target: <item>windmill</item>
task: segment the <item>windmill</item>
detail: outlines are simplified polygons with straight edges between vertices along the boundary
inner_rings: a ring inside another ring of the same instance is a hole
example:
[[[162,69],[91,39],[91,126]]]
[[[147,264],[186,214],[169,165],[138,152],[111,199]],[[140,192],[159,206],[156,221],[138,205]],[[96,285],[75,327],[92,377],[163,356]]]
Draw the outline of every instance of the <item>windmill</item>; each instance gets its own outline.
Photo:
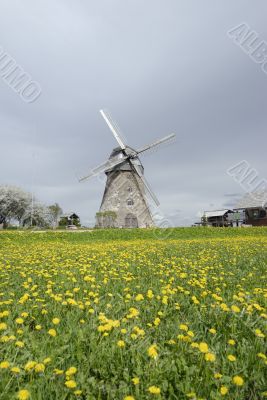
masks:
[[[148,145],[136,150],[125,144],[118,128],[107,111],[100,110],[101,114],[118,143],[119,147],[114,148],[108,160],[94,169],[86,176],[78,180],[82,182],[105,171],[107,179],[100,210],[96,215],[96,227],[121,227],[125,228],[148,227],[154,226],[153,220],[148,203],[147,193],[158,207],[159,202],[144,176],[144,169],[139,157],[139,155],[157,146],[174,138],[175,134],[169,135]]]

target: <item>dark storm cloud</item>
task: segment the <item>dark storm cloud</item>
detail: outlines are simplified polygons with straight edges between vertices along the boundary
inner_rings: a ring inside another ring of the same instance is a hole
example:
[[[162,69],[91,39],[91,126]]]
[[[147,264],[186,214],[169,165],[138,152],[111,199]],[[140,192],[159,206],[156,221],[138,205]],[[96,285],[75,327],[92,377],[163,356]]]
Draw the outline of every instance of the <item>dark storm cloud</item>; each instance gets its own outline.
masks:
[[[84,223],[93,224],[94,216],[99,207],[104,185],[97,177],[83,184],[78,184],[77,176],[105,160],[116,143],[98,111],[105,106],[112,111],[130,145],[139,147],[171,132],[177,133],[177,140],[172,144],[142,157],[147,177],[160,201],[162,212],[176,224],[190,224],[198,220],[201,211],[232,204],[232,199],[226,202],[225,193],[243,194],[242,188],[225,172],[244,158],[257,170],[262,178],[266,177],[266,104],[267,75],[226,35],[228,30],[245,21],[263,40],[267,40],[266,16],[267,4],[263,1],[230,0],[217,2],[205,0],[132,1],[127,0],[71,1],[2,0],[0,7],[0,44],[32,78],[41,84],[42,94],[35,103],[27,104],[0,79],[1,164],[0,182],[14,184],[35,192],[38,197],[46,203],[59,202],[66,211],[74,210],[81,215]]]

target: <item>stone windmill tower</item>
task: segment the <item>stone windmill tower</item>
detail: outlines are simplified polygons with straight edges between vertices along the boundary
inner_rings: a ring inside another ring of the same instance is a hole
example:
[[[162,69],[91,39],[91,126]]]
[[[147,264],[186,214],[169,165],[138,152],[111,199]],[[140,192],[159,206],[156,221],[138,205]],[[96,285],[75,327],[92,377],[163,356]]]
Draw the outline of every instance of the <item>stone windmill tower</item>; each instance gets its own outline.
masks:
[[[133,228],[141,228],[154,226],[154,224],[148,203],[147,195],[148,193],[157,206],[159,203],[144,176],[144,169],[138,155],[171,139],[175,136],[174,133],[138,150],[135,150],[124,143],[114,122],[106,111],[99,110],[113,134],[119,145],[112,152],[108,160],[99,166],[91,170],[90,174],[80,179],[81,182],[104,171],[107,177],[106,185],[100,209],[96,216],[96,226],[103,228],[110,227]]]

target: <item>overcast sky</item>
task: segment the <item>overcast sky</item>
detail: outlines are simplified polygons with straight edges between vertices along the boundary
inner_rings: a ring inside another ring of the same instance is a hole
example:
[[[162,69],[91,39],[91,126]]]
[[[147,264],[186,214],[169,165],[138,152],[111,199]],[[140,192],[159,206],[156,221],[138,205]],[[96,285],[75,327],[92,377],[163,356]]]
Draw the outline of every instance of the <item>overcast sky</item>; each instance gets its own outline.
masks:
[[[261,40],[267,40],[267,0],[201,0],[96,0],[0,0],[0,46],[43,88],[40,96],[34,103],[27,103],[0,78],[0,93],[1,153],[0,184],[12,184],[34,192],[38,199],[47,204],[58,202],[66,212],[75,210],[81,217],[83,224],[93,225],[95,214],[99,208],[104,188],[104,180],[95,178],[81,184],[76,178],[107,159],[116,142],[99,112],[99,108],[108,108],[119,125],[129,145],[137,148],[174,131],[177,136],[176,142],[142,158],[146,176],[160,201],[160,212],[176,225],[188,225],[198,220],[198,213],[203,210],[226,208],[233,206],[237,198],[243,194],[243,189],[227,173],[227,169],[243,159],[258,171],[260,179],[266,178],[267,74],[237,45],[227,36],[227,31],[245,21]]]

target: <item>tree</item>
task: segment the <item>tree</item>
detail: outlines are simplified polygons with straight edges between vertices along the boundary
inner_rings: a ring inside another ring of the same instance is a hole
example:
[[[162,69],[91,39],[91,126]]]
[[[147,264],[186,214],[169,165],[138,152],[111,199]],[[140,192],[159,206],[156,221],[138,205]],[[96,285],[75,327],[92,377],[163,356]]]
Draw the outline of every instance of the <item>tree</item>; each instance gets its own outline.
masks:
[[[48,208],[42,204],[37,202],[35,202],[35,203],[25,210],[25,212],[21,221],[20,225],[24,227],[34,226],[43,227],[49,227],[51,224],[50,220],[50,216]]]
[[[67,227],[65,226],[69,225],[69,221],[67,216],[62,216],[59,221],[59,226],[62,227]]]
[[[12,221],[17,221],[21,227],[34,226],[47,227],[52,225],[53,227],[58,216],[62,211],[58,204],[49,207],[49,208],[37,201],[36,200],[31,193],[26,192],[17,187],[4,185],[5,186],[0,186],[0,223],[6,226]]]
[[[58,203],[56,203],[54,204],[49,206],[48,208],[50,215],[51,220],[51,224],[55,229],[59,224],[59,220],[63,212],[61,208]]]
[[[97,212],[96,215],[96,227],[101,228],[112,228],[116,227],[117,223],[117,213],[113,211],[106,211],[102,212]]]
[[[5,228],[5,217],[4,216],[0,214],[0,228],[1,230],[4,226]]]
[[[31,194],[25,192],[19,188],[13,186],[9,186],[5,185],[6,186],[0,186],[0,210],[1,218],[4,224],[8,224],[13,219],[17,220],[21,225],[23,218],[24,214],[31,204],[32,198]]]

